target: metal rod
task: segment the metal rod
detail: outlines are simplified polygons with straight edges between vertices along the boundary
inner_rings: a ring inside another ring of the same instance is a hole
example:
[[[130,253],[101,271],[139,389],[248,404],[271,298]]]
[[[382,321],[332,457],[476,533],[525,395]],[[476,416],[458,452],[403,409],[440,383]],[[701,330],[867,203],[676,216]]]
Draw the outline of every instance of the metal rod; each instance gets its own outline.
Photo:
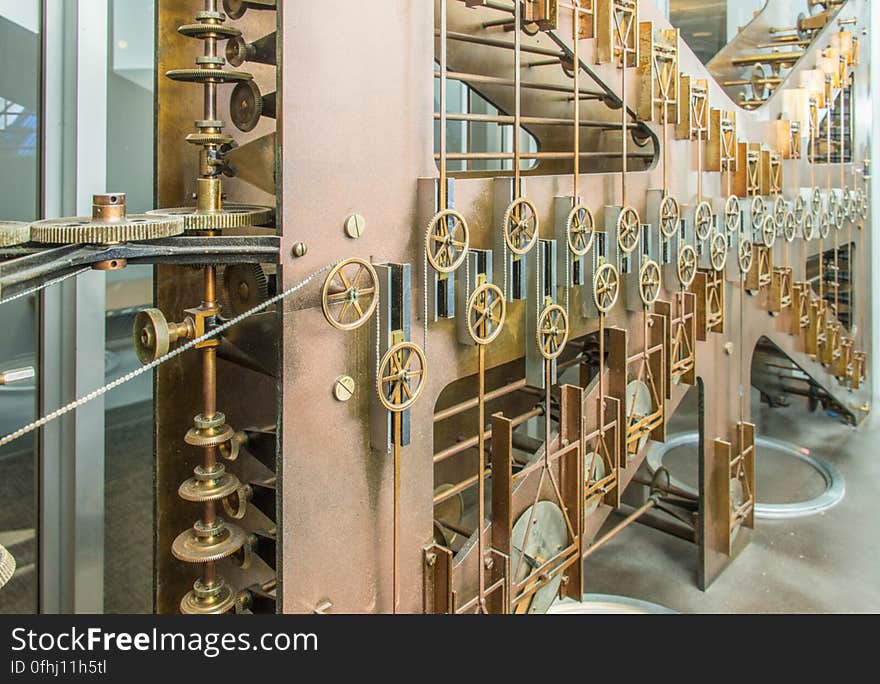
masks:
[[[447,73],[447,79],[468,83],[479,83],[523,89],[528,89],[569,94],[573,91],[569,88],[561,85],[531,82],[521,82],[517,86],[517,80],[466,72],[451,71]],[[606,94],[598,91],[582,90],[578,92],[583,98],[606,99]],[[436,71],[434,76],[439,78],[440,71]]]
[[[449,153],[446,159],[455,161],[468,160],[508,160],[517,158],[515,153],[491,152],[470,152],[468,153]],[[564,160],[574,158],[573,152],[538,152],[536,153],[523,153],[519,155],[520,160]],[[604,159],[626,158],[627,155],[622,155],[618,152],[610,151],[605,152],[599,151],[583,151],[579,153],[579,158]],[[650,153],[630,153],[628,158],[653,159],[654,155]],[[435,153],[434,158],[439,159],[440,155]]]
[[[479,397],[473,398],[456,404],[435,413],[434,418],[434,423],[440,422],[478,406],[479,401]],[[526,387],[526,379],[521,379],[485,393],[484,398],[486,402],[491,401],[515,392]]]
[[[474,114],[468,113],[449,113],[446,117],[446,121],[485,123],[493,123],[503,125],[512,125],[516,122],[514,116],[504,115]],[[575,119],[531,116],[521,116],[521,125],[549,125],[570,126],[575,123]],[[619,126],[610,122],[597,120],[578,120],[579,127],[590,128],[601,128],[607,130],[618,130]],[[434,112],[434,120],[440,120],[440,112]],[[630,129],[636,129],[636,124],[629,124]]]
[[[479,435],[474,436],[462,441],[434,454],[433,462],[438,463],[474,447],[478,446],[479,442]],[[544,414],[544,408],[539,406],[511,420],[514,428],[533,418],[540,416]],[[492,433],[491,428],[483,430],[483,439],[491,439]]]
[[[478,551],[478,592],[480,612],[485,612],[485,576],[484,541],[483,537],[485,513],[485,478],[479,475],[478,483],[477,547]],[[478,469],[477,474],[480,475],[485,472],[485,434],[483,429],[485,424],[485,345],[480,344],[478,352]]]
[[[608,532],[583,551],[582,558],[585,559],[600,549],[636,520],[656,506],[657,502],[657,497],[651,496],[647,502],[632,512],[622,521]]]

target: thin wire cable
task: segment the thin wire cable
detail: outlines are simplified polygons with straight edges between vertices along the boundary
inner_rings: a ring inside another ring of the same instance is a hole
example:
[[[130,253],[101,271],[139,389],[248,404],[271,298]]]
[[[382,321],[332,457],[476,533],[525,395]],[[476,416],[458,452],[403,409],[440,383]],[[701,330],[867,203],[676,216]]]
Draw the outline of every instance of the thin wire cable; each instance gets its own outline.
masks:
[[[0,448],[87,404],[114,389],[148,372],[220,334],[251,316],[261,312],[305,287],[318,276],[341,262],[337,261],[326,266],[310,275],[304,280],[246,312],[229,320],[201,336],[188,342],[156,360],[119,378],[32,422],[0,439]]]
[[[41,291],[92,270],[91,268],[87,267],[52,280],[45,283],[22,292],[11,296],[7,298],[0,299],[0,305],[33,295]]]

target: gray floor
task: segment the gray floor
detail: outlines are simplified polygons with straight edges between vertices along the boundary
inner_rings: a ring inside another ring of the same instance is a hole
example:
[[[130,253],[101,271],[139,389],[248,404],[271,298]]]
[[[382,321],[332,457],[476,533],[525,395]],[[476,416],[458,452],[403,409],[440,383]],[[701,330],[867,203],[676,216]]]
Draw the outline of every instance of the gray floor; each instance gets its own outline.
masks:
[[[876,534],[880,515],[880,461],[876,440],[880,439],[880,416],[867,419],[857,430],[842,424],[838,418],[818,412],[809,414],[805,402],[793,401],[790,407],[770,409],[753,399],[759,434],[794,442],[835,465],[845,478],[847,492],[843,501],[831,510],[815,516],[788,521],[759,521],[749,545],[705,593],[695,587],[696,548],[688,543],[640,525],[633,525],[588,560],[585,577],[586,591],[622,595],[650,601],[684,612],[808,612],[880,612],[880,535]],[[811,470],[790,459],[770,455],[762,460],[758,449],[757,492],[759,501],[777,503],[815,496],[822,482]],[[681,481],[696,480],[695,453],[670,453],[666,465]],[[696,429],[695,397],[689,395],[669,433]]]

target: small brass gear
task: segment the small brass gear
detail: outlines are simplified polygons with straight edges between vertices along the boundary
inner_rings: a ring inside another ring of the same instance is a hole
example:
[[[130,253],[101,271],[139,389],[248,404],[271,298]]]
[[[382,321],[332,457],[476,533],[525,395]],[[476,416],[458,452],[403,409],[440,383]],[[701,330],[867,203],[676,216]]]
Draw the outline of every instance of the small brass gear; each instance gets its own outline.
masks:
[[[776,223],[777,232],[781,233],[784,227],[786,216],[789,210],[786,201],[781,196],[777,196],[774,201],[773,208],[773,217]]]
[[[172,545],[172,553],[178,560],[188,563],[203,563],[221,560],[230,556],[237,552],[245,542],[246,535],[243,529],[236,525],[222,520],[218,518],[215,529],[212,534],[204,533],[198,529],[199,523],[180,534],[174,541]]]
[[[696,275],[697,267],[697,256],[696,251],[693,246],[686,244],[681,247],[679,252],[677,264],[677,271],[679,280],[682,287],[686,289],[691,285]]]
[[[563,352],[569,337],[569,327],[568,316],[563,308],[555,304],[549,304],[539,316],[536,335],[539,351],[546,360],[553,360],[559,357]]]
[[[486,345],[490,343],[501,333],[506,317],[506,304],[503,292],[495,284],[485,283],[472,292],[468,302],[467,317],[467,323],[469,334],[477,345]]]
[[[30,224],[19,222],[0,222],[0,248],[14,247],[29,242],[31,237]]]
[[[660,207],[659,224],[662,234],[667,238],[671,238],[677,233],[681,216],[681,211],[679,202],[673,196],[665,195],[662,200]]]
[[[695,214],[695,232],[698,239],[704,241],[710,237],[713,226],[713,215],[711,207],[709,203],[704,201],[697,206]]]
[[[238,315],[243,314],[269,299],[269,281],[262,266],[258,264],[236,264],[227,266],[224,270],[223,277],[224,288],[226,296],[226,302],[231,313]]]
[[[231,70],[226,70],[215,68],[186,68],[182,69],[177,69],[166,72],[166,77],[175,81],[204,84],[209,83],[223,84],[224,83],[235,83],[252,80],[253,76],[249,73]]]
[[[451,273],[459,268],[467,257],[469,249],[469,228],[466,220],[463,215],[453,209],[447,209],[437,213],[429,222],[426,231],[426,255],[429,263],[438,273]]]
[[[381,360],[377,380],[377,388],[380,401],[389,411],[397,413],[405,411],[415,404],[424,389],[427,370],[427,363],[425,355],[421,348],[411,342],[402,342],[390,348]]]
[[[185,615],[220,615],[228,613],[235,608],[237,597],[236,593],[222,578],[218,578],[212,587],[208,588],[199,579],[195,583],[194,588],[185,595],[179,605],[181,613]]]
[[[764,246],[771,249],[775,243],[777,235],[777,222],[775,217],[768,215],[764,219],[761,229],[761,235]]]
[[[747,274],[751,269],[753,261],[753,251],[752,242],[746,238],[742,238],[739,244],[738,251],[738,261],[740,270],[743,275]]]
[[[566,232],[568,245],[571,252],[578,257],[585,256],[592,247],[595,236],[595,223],[593,214],[586,206],[578,204],[572,209],[567,218],[566,225]]]
[[[725,226],[729,234],[737,233],[740,229],[742,224],[742,216],[740,202],[738,197],[732,195],[726,200],[725,209]]]
[[[762,229],[766,214],[766,205],[762,196],[757,196],[752,199],[750,207],[751,224],[754,229]]]
[[[620,283],[620,277],[618,272],[612,263],[602,263],[596,271],[593,282],[593,290],[594,302],[598,310],[603,314],[610,312],[616,303],[619,295]]]
[[[535,205],[528,199],[521,197],[513,201],[507,208],[503,217],[503,225],[504,235],[507,246],[514,254],[523,255],[529,253],[536,243],[539,236],[540,222]]]
[[[275,212],[273,208],[262,206],[229,203],[224,205],[219,212],[201,212],[195,207],[181,207],[162,209],[151,211],[147,215],[166,215],[182,219],[184,230],[193,232],[216,231],[227,229],[247,228],[271,224],[274,220]]]
[[[831,221],[827,212],[822,212],[822,213],[819,219],[819,234],[822,240],[827,239],[830,233],[831,225]]]
[[[238,28],[218,23],[196,23],[192,24],[186,24],[179,27],[178,32],[183,35],[188,37],[200,39],[215,38],[219,40],[223,40],[240,36],[242,32]]]
[[[641,235],[641,224],[639,215],[635,208],[627,206],[620,211],[617,221],[617,236],[618,244],[621,250],[626,253],[631,253],[637,248]]]
[[[179,235],[183,233],[184,225],[179,217],[158,214],[128,215],[117,221],[103,221],[88,217],[48,219],[33,223],[30,227],[32,241],[43,244],[81,244],[104,245],[155,240]]]
[[[824,204],[822,192],[818,187],[814,187],[811,194],[810,208],[812,213],[817,216],[824,210]]]
[[[727,260],[728,244],[724,235],[717,231],[712,238],[710,256],[710,260],[714,270],[719,273],[724,269]]]
[[[650,259],[646,259],[640,270],[639,277],[639,291],[640,297],[645,307],[650,307],[656,301],[659,296],[661,288],[661,272],[658,264],[654,261]]]
[[[810,241],[816,239],[818,233],[817,228],[817,220],[814,214],[808,213],[804,218],[803,229],[803,233],[805,241]]]
[[[797,222],[795,212],[789,210],[786,214],[783,227],[783,235],[786,241],[790,243],[794,240],[797,234]]]
[[[250,132],[256,127],[262,116],[264,109],[264,99],[257,84],[251,80],[238,83],[232,91],[230,98],[230,116],[235,126],[242,132]]]
[[[328,275],[323,286],[321,299],[324,316],[328,323],[338,330],[351,331],[361,327],[369,320],[377,308],[379,299],[379,279],[374,267],[367,261],[357,258],[351,258],[337,264]]]
[[[802,223],[806,214],[807,204],[806,200],[802,195],[798,195],[794,203],[794,213],[795,219],[798,225],[802,225]]]

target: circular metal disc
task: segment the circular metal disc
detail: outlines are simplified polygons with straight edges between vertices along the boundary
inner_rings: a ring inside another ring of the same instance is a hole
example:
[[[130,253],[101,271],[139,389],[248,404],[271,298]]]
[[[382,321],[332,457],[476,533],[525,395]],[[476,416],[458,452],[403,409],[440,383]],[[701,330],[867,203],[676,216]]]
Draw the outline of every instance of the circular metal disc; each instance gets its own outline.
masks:
[[[511,573],[517,573],[512,579],[520,584],[534,573],[535,566],[539,566],[557,555],[566,547],[568,539],[567,527],[563,513],[555,503],[548,501],[539,501],[535,506],[528,509],[519,517],[511,532],[511,550],[510,565]],[[562,579],[561,572],[534,593],[527,612],[531,614],[545,614],[556,598]],[[530,528],[526,530],[534,507],[534,515]]]
[[[180,218],[159,214],[148,214],[144,215],[129,215],[118,221],[101,221],[88,217],[48,219],[31,224],[31,239],[35,242],[46,244],[87,244],[102,245],[146,241],[176,236],[183,233],[184,225]]]
[[[30,225],[26,223],[14,222],[0,222],[0,248],[12,247],[29,242],[31,233]]]
[[[163,215],[182,217],[184,230],[195,231],[206,231],[239,228],[245,228],[270,224],[274,219],[274,209],[270,207],[229,203],[224,205],[220,212],[201,212],[195,207],[181,207],[162,209],[151,211],[147,215]]]

